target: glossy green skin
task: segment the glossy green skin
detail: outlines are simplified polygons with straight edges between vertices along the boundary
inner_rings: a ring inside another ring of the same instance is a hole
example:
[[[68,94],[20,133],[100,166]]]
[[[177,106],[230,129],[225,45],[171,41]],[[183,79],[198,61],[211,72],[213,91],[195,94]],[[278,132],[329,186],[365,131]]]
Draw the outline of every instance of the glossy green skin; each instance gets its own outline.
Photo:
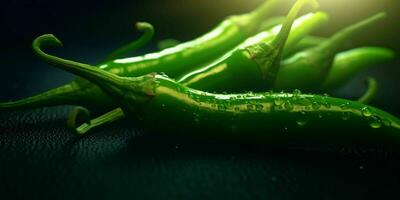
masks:
[[[139,77],[121,77],[89,65],[63,59],[44,53],[40,48],[45,45],[61,45],[60,41],[52,35],[44,35],[37,39],[34,50],[36,54],[56,67],[70,72],[88,80],[98,86],[116,102],[119,108],[113,110],[111,118],[106,113],[98,125],[117,120],[125,115],[132,120],[138,120],[146,129],[164,133],[211,138],[226,140],[252,141],[277,144],[284,143],[342,143],[364,142],[381,143],[398,143],[400,131],[400,120],[393,116],[378,109],[355,102],[341,99],[312,95],[303,95],[298,92],[291,94],[260,93],[256,94],[232,94],[228,95],[207,93],[186,87],[181,84],[166,77],[155,73]],[[344,131],[331,131],[340,129],[353,130],[350,134]],[[325,131],[322,135],[319,131]]]
[[[390,50],[375,48],[377,49],[359,50],[353,51],[343,57],[344,56],[339,57],[340,61],[335,59],[336,55],[342,50],[345,43],[348,39],[354,36],[362,30],[373,23],[385,17],[385,13],[378,13],[378,14],[344,28],[335,34],[330,38],[316,47],[308,49],[302,52],[296,54],[283,62],[281,68],[274,86],[275,90],[286,90],[300,89],[307,92],[319,91],[319,90],[331,71],[335,72],[339,69],[347,69],[340,72],[353,71],[352,73],[332,73],[330,78],[339,81],[344,81],[348,79],[362,68],[383,60],[389,60],[393,58],[393,54]],[[375,62],[360,62],[360,60],[373,61]],[[343,67],[343,65],[348,65],[351,63],[349,67]]]
[[[261,75],[260,65],[252,59],[251,54],[247,49],[241,49],[233,52],[228,56],[221,59],[207,67],[197,70],[178,80],[182,84],[189,87],[211,92],[222,92],[244,91],[256,90],[262,88],[265,84]]]
[[[252,64],[244,65],[242,62],[237,64],[242,66],[229,65],[229,61],[230,57],[196,71],[192,72],[177,80],[186,86],[211,92],[215,91],[220,92],[264,91],[271,89],[278,91],[292,91],[296,88],[306,92],[320,92],[321,86],[327,78],[329,79],[328,85],[322,87],[326,89],[334,89],[347,81],[363,68],[392,59],[394,56],[393,52],[387,49],[380,48],[358,49],[349,53],[343,54],[335,61],[335,56],[340,50],[347,39],[373,22],[378,20],[385,15],[381,13],[345,28],[333,36],[329,40],[325,40],[318,46],[298,53],[287,59],[282,62],[272,87],[259,82],[263,72],[254,77],[255,69]],[[230,76],[221,80],[225,74],[234,74],[237,76]],[[297,35],[295,28],[290,35],[294,37]],[[225,66],[229,66],[223,70],[219,70],[220,66]],[[248,72],[244,72],[241,68],[247,68]],[[286,49],[293,49],[287,45]],[[242,90],[234,90],[235,87]],[[251,75],[253,79],[247,77]],[[258,68],[262,69],[261,64]],[[253,86],[247,88],[244,86]]]
[[[294,89],[299,89],[306,92],[315,91],[319,88],[321,84],[326,78],[329,69],[331,65],[334,66],[331,62],[326,62],[326,56],[324,56],[311,50],[302,52],[296,54],[290,58],[285,60],[281,63],[281,67],[274,85],[274,90],[279,91],[291,91]]]
[[[185,87],[165,77],[156,75],[153,82],[152,96],[146,100],[138,102],[136,98],[127,98],[127,96],[135,96],[135,94],[126,92],[123,105],[129,105],[121,108],[134,119],[138,119],[140,124],[150,131],[183,135],[190,137],[201,137],[225,140],[234,140],[275,144],[284,143],[294,143],[298,144],[309,143],[333,143],[338,144],[358,142],[375,142],[379,143],[383,142],[396,143],[400,142],[400,120],[393,116],[381,110],[355,102],[342,99],[320,96],[316,95],[263,93],[233,94],[228,95],[207,93]]]
[[[195,40],[175,46],[176,47],[169,48],[156,53],[152,53],[137,57],[123,59],[119,59],[112,61],[100,66],[100,68],[108,71],[117,75],[133,77],[155,72],[162,72],[167,74],[172,77],[175,77],[189,70],[194,66],[199,65],[224,53],[234,47],[245,39],[247,35],[245,35],[235,23],[231,21],[224,21],[215,29],[209,33]]]
[[[138,76],[154,72],[161,72],[173,77],[180,75],[217,57],[233,48],[250,36],[258,32],[258,26],[264,19],[264,13],[260,11],[269,10],[278,4],[279,0],[270,0],[254,11],[248,14],[229,17],[208,33],[192,41],[184,43],[174,47],[163,50],[159,52],[131,58],[119,59],[107,62],[98,67],[120,76]],[[12,102],[4,103],[0,103],[0,110],[13,110],[30,109],[40,107],[60,105],[79,105],[98,112],[115,108],[115,103],[96,86],[84,79],[78,78],[70,83],[35,96]]]
[[[281,27],[273,28],[270,33],[265,32],[251,38],[246,41],[236,49],[233,51],[229,52],[215,62],[207,66],[195,70],[177,79],[181,83],[185,86],[211,92],[232,92],[255,91],[265,90],[267,86],[264,80],[263,81],[261,70],[262,66],[252,58],[252,51],[249,47],[253,44],[262,43],[260,42],[270,43],[278,33]],[[327,21],[327,16],[322,13],[316,13],[307,15],[299,19],[294,23],[287,42],[285,46],[285,50],[289,50],[295,46],[297,42],[309,33]]]
[[[292,91],[295,89],[300,89],[303,91],[330,91],[338,88],[347,82],[359,72],[362,70],[372,66],[389,61],[395,56],[390,49],[375,47],[365,47],[351,50],[338,54],[335,58],[330,71],[326,72],[324,67],[316,66],[312,63],[322,63],[312,59],[319,59],[311,57],[307,54],[300,53],[289,59],[285,60],[282,64],[275,84],[274,89],[278,91],[284,90],[285,91]]]
[[[328,75],[326,79],[320,88],[321,90],[328,91],[333,90],[342,86],[346,83],[359,72],[373,66],[379,66],[379,64],[387,62],[391,60],[396,56],[393,51],[385,48],[373,47],[365,47],[344,52],[337,55],[335,59],[334,64]]]
[[[181,44],[177,46],[163,50],[157,53],[152,53],[137,57],[122,59],[111,61],[103,65],[99,66],[99,68],[120,76],[133,77],[143,75],[154,72],[163,72],[171,77],[175,77],[193,68],[193,66],[198,66],[220,55],[229,50],[241,42],[246,38],[246,35],[242,33],[239,27],[231,21],[225,21],[216,28],[207,34],[195,40]],[[87,81],[82,79],[77,79],[74,84],[78,84],[78,89],[86,91],[78,98],[78,102],[73,102],[74,105],[80,105],[97,110],[100,108],[105,108],[104,111],[115,107],[115,103],[97,87]]]

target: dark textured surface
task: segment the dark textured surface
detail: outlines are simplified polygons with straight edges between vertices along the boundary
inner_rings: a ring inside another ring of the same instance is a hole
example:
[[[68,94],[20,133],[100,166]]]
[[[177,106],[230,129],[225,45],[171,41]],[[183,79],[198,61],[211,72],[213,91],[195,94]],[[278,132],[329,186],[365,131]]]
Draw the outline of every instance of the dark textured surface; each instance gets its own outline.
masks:
[[[0,194],[16,197],[41,199],[46,198],[68,199],[83,198],[111,199],[124,197],[182,199],[197,198],[195,199],[226,197],[233,199],[254,199],[272,197],[283,199],[365,199],[397,194],[399,183],[399,158],[397,154],[388,152],[378,147],[368,148],[352,148],[326,147],[322,149],[271,149],[259,146],[213,143],[179,140],[158,136],[151,136],[126,127],[123,122],[83,138],[77,138],[64,128],[64,118],[67,108],[51,108],[27,112],[1,113],[0,118],[1,122],[0,145]]]
[[[28,111],[10,112],[0,112],[0,199],[22,198],[27,199],[116,199],[121,198],[142,199],[218,199],[224,197],[230,199],[373,199],[388,198],[399,199],[400,173],[400,155],[381,147],[338,147],[270,148],[263,146],[227,144],[186,140],[142,132],[139,125],[120,123],[98,130],[84,138],[75,137],[64,126],[69,106]],[[132,23],[139,20],[151,21],[157,29],[157,39],[172,37],[185,41],[208,30],[224,16],[249,10],[262,0],[255,1],[225,0],[180,1],[154,0],[82,1],[18,0],[3,2],[0,13],[3,30],[0,34],[3,38],[0,58],[3,64],[0,68],[1,100],[25,97],[65,83],[72,79],[71,75],[43,64],[31,53],[30,44],[35,37],[44,33],[54,33],[64,41],[65,47],[54,51],[58,55],[93,64],[99,61],[113,49],[137,36],[132,29]],[[385,0],[379,3],[373,0],[340,0],[322,2],[322,9],[327,9],[332,15],[331,24],[321,31],[321,35],[327,35],[345,25],[381,10],[387,10],[390,16],[386,22],[355,39],[354,45],[367,44],[383,45],[399,50],[399,1]],[[400,82],[400,60],[361,73],[347,86],[334,94],[354,99],[363,92],[362,79],[367,75],[374,75],[381,85],[379,95],[372,104],[400,117]],[[329,9],[332,2],[341,2],[333,9]]]

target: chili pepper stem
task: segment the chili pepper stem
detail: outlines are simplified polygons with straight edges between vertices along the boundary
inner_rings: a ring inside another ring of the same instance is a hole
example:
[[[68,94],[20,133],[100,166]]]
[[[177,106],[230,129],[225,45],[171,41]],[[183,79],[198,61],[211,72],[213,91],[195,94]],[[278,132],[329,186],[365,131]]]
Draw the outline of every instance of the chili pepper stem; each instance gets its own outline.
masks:
[[[337,53],[342,47],[344,42],[346,42],[348,39],[362,30],[366,27],[386,17],[386,13],[382,12],[379,13],[369,18],[368,18],[348,27],[347,27],[340,31],[332,37],[324,42],[316,48],[317,51],[324,52],[328,52],[332,54],[333,55]]]
[[[88,80],[100,86],[105,87],[114,87],[115,84],[122,82],[121,78],[119,76],[109,73],[105,73],[105,71],[93,66],[68,60],[62,59],[45,53],[40,49],[44,46],[62,46],[62,42],[52,34],[46,34],[41,36],[40,36],[34,40],[33,45],[33,49],[37,56],[41,58],[49,64],[70,72]]]
[[[84,123],[89,123],[90,121],[90,111],[85,108],[78,106],[76,107],[74,107],[70,112],[67,119],[67,127],[73,130],[77,128],[80,125]]]
[[[368,87],[366,92],[364,93],[362,97],[360,97],[357,101],[361,103],[366,104],[370,103],[377,95],[378,91],[378,83],[376,79],[371,77],[368,77],[365,81]]]
[[[138,31],[142,31],[143,35],[138,39],[116,50],[112,53],[106,58],[105,62],[121,58],[126,54],[129,52],[136,50],[142,47],[146,44],[153,38],[154,34],[154,27],[150,24],[146,22],[137,22],[135,26]]]
[[[145,76],[137,77],[121,77],[96,67],[89,65],[68,60],[47,54],[40,49],[45,45],[50,46],[60,46],[62,45],[61,41],[57,39],[54,35],[50,34],[46,34],[38,37],[34,40],[33,44],[33,48],[36,55],[51,65],[66,71],[70,72],[87,80],[98,86],[115,99],[115,100],[120,101],[128,95],[125,91],[129,90],[129,92],[136,92],[135,95],[138,99],[140,95],[141,96],[149,96],[153,95],[154,86],[155,82],[151,79],[154,78],[154,74],[150,74]]]
[[[266,0],[262,5],[258,6],[258,8],[246,14],[234,16],[230,17],[229,21],[230,20],[237,24],[241,31],[248,35],[252,33],[256,30],[258,30],[260,25],[259,22],[264,20],[271,12],[274,9],[281,3],[282,3],[282,0]]]
[[[272,85],[275,81],[277,74],[279,70],[280,62],[282,55],[283,49],[287,40],[293,24],[298,14],[305,4],[309,4],[316,8],[319,4],[314,0],[298,0],[290,10],[285,22],[282,27],[276,38],[270,44],[262,43],[251,46],[247,48],[250,55],[260,66],[263,78],[265,79],[268,85]]]
[[[82,124],[77,128],[75,129],[77,134],[82,135],[86,133],[92,129],[96,127],[111,123],[125,117],[125,115],[122,109],[121,108],[117,108],[101,116],[94,119],[90,120],[90,122]]]

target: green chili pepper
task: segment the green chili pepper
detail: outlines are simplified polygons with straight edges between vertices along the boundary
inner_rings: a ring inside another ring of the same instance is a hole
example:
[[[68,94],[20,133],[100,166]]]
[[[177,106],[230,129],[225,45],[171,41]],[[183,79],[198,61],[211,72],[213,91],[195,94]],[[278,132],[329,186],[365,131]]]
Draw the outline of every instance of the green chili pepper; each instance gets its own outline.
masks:
[[[395,57],[395,53],[389,49],[377,47],[365,47],[351,50],[338,54],[335,58],[333,66],[324,82],[321,87],[321,91],[330,91],[337,88],[341,87],[359,72],[372,66],[376,66],[378,64],[390,61]]]
[[[336,54],[341,50],[343,45],[349,38],[362,30],[367,26],[385,17],[385,13],[380,13],[367,19],[350,26],[340,31],[329,39],[318,46],[296,54],[282,62],[282,65],[278,74],[278,77],[274,85],[274,90],[287,90],[300,89],[306,91],[318,91],[322,84],[326,79],[333,64]],[[369,59],[376,59],[374,57]],[[336,74],[340,76],[342,74]]]
[[[284,90],[305,89],[309,90],[314,87],[314,91],[318,88],[326,78],[326,76],[332,64],[332,60],[340,48],[342,43],[349,37],[362,29],[366,26],[384,17],[382,13],[342,30],[330,39],[322,43],[316,47],[297,54],[282,63],[278,73],[276,82],[274,84],[274,89],[279,90]],[[240,63],[235,61],[235,65],[227,65],[231,63],[222,60],[188,74],[179,79],[179,82],[189,87],[209,91],[223,92],[259,90],[264,91],[267,89],[262,78],[257,71],[257,67],[248,64]],[[296,29],[294,29],[290,36],[296,37]],[[370,59],[374,59],[378,61],[380,57],[370,57]],[[338,76],[341,76],[339,71]],[[287,49],[291,49],[289,46]]]
[[[164,76],[155,73],[139,77],[121,77],[92,66],[62,59],[45,53],[40,49],[42,45],[61,45],[60,41],[52,35],[46,35],[37,39],[35,50],[38,56],[57,67],[75,74],[92,82],[100,87],[118,103],[120,107],[81,126],[77,129],[78,133],[83,134],[95,127],[126,117],[133,122],[139,123],[146,129],[167,133],[224,139],[229,140],[252,141],[270,143],[293,143],[302,144],[312,142],[346,143],[361,142],[379,142],[398,143],[400,134],[400,120],[392,115],[373,107],[347,100],[322,96],[297,93],[289,94],[264,93],[234,94],[225,95],[208,93],[186,87]],[[350,134],[334,130],[347,129],[355,130]],[[330,129],[329,133],[324,130]]]
[[[262,43],[271,44],[277,40],[276,34],[281,28],[281,26],[277,26],[269,32],[263,32],[247,40],[232,51],[227,53],[218,60],[207,66],[199,68],[177,79],[181,83],[185,86],[211,92],[233,92],[261,90],[265,91],[268,85],[266,82],[265,77],[266,71],[268,71],[267,67],[263,66],[256,57],[247,58],[245,63],[237,58],[240,52],[246,51],[253,52],[259,50],[267,55],[270,49],[254,48],[257,43]],[[312,31],[327,22],[328,16],[324,13],[319,12],[306,15],[295,21],[287,42],[284,47],[286,51],[296,46],[298,42]],[[279,60],[281,56],[274,58],[273,54],[265,57],[266,61],[271,61],[270,66],[274,64],[275,72],[279,63],[271,63],[274,59]],[[264,76],[260,76],[260,72],[263,72]],[[270,70],[270,72],[275,73]]]
[[[262,23],[259,28],[259,32],[263,32],[283,23],[284,22],[286,17],[280,16],[276,17],[273,17],[269,18]],[[174,47],[180,44],[181,43],[179,40],[170,38],[171,39],[164,39],[157,43],[157,47],[159,50],[163,50],[165,49]]]
[[[264,21],[265,16],[278,6],[282,1],[280,0],[268,0],[257,9],[247,14],[229,17],[210,32],[192,41],[184,43],[172,48],[166,49],[157,53],[152,53],[137,57],[113,60],[99,66],[100,68],[122,76],[137,76],[146,74],[152,72],[162,72],[167,74],[173,78],[191,69],[217,57],[231,49],[250,36],[258,32],[259,25]],[[81,79],[77,79],[70,83],[35,96],[12,102],[4,103],[0,104],[0,110],[5,110],[28,109],[40,107],[66,104],[73,105],[79,105],[97,110],[113,108],[113,102],[95,86],[86,80]],[[111,55],[111,58],[119,57],[127,51],[133,49],[132,45],[124,48]],[[145,42],[136,42],[142,44]]]

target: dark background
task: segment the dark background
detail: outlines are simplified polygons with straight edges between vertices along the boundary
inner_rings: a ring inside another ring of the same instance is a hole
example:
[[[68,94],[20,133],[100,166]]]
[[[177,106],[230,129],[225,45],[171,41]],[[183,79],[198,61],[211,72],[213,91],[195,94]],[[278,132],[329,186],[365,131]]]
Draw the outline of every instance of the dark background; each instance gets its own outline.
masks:
[[[194,141],[185,141],[152,136],[120,123],[98,131],[87,137],[78,140],[65,127],[65,119],[70,106],[28,111],[0,113],[0,194],[10,197],[53,198],[96,198],[105,199],[122,197],[159,198],[215,198],[224,196],[233,199],[250,199],[272,197],[287,199],[300,198],[334,199],[341,198],[363,199],[395,194],[400,185],[398,170],[400,166],[397,153],[383,150],[379,147],[327,147],[315,149],[268,149],[264,147],[227,144],[206,144]],[[97,63],[114,49],[139,36],[132,26],[137,21],[148,21],[156,27],[156,36],[153,43],[139,52],[132,53],[138,55],[155,49],[156,40],[171,38],[187,41],[208,31],[227,15],[243,13],[256,7],[262,0],[171,0],[61,1],[40,0],[32,1],[3,1],[0,7],[1,23],[1,55],[0,80],[1,88],[0,99],[7,100],[32,95],[67,82],[74,76],[42,63],[32,55],[30,45],[34,38],[45,33],[53,33],[64,42],[64,47],[53,51],[58,55],[91,64]],[[317,35],[328,36],[344,26],[380,11],[386,11],[389,17],[377,25],[365,31],[351,42],[353,46],[378,45],[389,47],[400,53],[400,0],[321,0],[321,10],[328,12],[331,17],[329,25],[318,31]],[[379,95],[372,104],[400,117],[400,80],[400,60],[396,60],[364,72],[358,76],[345,87],[335,92],[336,96],[355,98],[363,93],[362,79],[367,75],[373,75],[380,83]],[[290,4],[288,3],[273,14],[285,14]]]

